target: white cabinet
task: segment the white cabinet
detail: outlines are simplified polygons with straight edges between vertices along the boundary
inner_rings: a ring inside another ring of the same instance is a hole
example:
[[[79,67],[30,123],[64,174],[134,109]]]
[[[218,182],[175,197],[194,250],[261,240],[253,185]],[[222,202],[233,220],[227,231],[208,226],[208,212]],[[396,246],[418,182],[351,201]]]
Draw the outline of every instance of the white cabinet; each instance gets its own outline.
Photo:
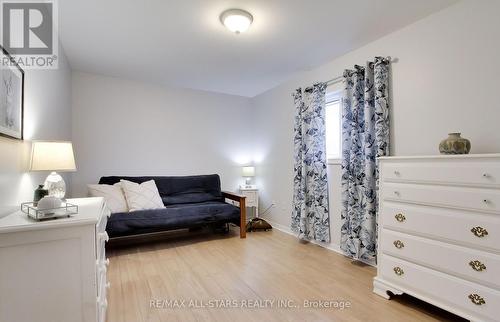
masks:
[[[36,322],[104,322],[107,307],[106,290],[109,285],[106,280],[107,261],[105,255],[104,244],[108,238],[105,229],[109,212],[105,206],[102,198],[67,199],[68,201],[79,206],[79,213],[69,218],[37,222],[30,219],[23,213],[17,212],[0,219],[0,322],[19,322],[23,321]]]
[[[258,203],[258,191],[259,190],[254,187],[250,188],[246,188],[245,186],[241,186],[240,189],[240,194],[246,197],[246,207],[251,207],[255,208],[255,216],[257,219],[259,215],[258,208],[259,208]]]
[[[378,270],[374,282],[374,292],[389,299],[388,290],[394,294],[407,293],[468,319],[476,321],[497,321],[500,304],[500,154],[485,155],[437,156],[421,157],[380,157],[380,183],[378,261]]]

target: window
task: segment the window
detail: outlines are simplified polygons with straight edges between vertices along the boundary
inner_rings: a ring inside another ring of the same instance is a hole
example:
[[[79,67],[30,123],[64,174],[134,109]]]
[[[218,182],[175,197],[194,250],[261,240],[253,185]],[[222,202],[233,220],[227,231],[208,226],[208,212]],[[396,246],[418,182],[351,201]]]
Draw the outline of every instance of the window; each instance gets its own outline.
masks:
[[[335,91],[333,92],[328,92],[326,96],[325,114],[326,136],[326,146],[327,156],[328,160],[337,160],[341,158],[341,91]]]

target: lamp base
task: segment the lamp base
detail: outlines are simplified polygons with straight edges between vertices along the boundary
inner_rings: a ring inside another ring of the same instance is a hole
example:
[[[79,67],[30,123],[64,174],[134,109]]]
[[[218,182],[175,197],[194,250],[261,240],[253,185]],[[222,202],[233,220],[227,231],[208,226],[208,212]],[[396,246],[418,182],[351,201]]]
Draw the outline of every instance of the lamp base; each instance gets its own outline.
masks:
[[[48,190],[48,195],[51,196],[62,199],[65,195],[66,191],[66,185],[64,180],[58,173],[54,172],[53,172],[49,175],[48,175],[46,179],[44,184],[44,188]]]

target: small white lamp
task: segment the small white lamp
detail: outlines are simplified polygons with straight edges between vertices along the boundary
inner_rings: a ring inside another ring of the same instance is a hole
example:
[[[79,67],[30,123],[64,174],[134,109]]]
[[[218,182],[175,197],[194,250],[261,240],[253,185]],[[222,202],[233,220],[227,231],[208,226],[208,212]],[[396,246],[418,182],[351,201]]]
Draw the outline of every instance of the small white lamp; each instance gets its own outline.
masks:
[[[251,184],[251,177],[254,177],[255,175],[255,167],[253,166],[246,166],[242,168],[242,176],[245,177],[246,177],[246,186],[247,188],[251,187],[250,182]]]
[[[59,141],[36,141],[32,143],[32,149],[30,171],[52,171],[47,177],[43,186],[48,190],[50,196],[58,198],[64,198],[66,191],[66,185],[63,178],[57,173],[55,171],[63,172],[76,171],[76,167],[75,162],[72,144],[71,142]]]

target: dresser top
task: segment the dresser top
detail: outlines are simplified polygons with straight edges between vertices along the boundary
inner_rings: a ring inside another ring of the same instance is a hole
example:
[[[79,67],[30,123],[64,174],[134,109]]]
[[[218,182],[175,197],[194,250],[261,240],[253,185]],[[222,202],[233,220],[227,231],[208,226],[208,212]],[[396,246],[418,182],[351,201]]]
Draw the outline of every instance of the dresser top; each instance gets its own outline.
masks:
[[[405,156],[386,156],[377,158],[380,160],[407,160],[430,159],[444,159],[449,160],[472,159],[478,159],[482,158],[485,159],[500,158],[500,153],[492,153],[490,154],[473,154],[451,155],[444,155],[440,154],[432,155],[427,155]]]
[[[104,201],[102,197],[95,197],[91,198],[84,198],[68,199],[65,201],[78,206],[78,213],[67,218],[61,218],[42,221],[35,221],[20,210],[4,217],[0,218],[0,233],[6,233],[24,231],[47,229],[68,226],[76,226],[88,224],[93,224],[97,223],[101,215],[104,204]]]

